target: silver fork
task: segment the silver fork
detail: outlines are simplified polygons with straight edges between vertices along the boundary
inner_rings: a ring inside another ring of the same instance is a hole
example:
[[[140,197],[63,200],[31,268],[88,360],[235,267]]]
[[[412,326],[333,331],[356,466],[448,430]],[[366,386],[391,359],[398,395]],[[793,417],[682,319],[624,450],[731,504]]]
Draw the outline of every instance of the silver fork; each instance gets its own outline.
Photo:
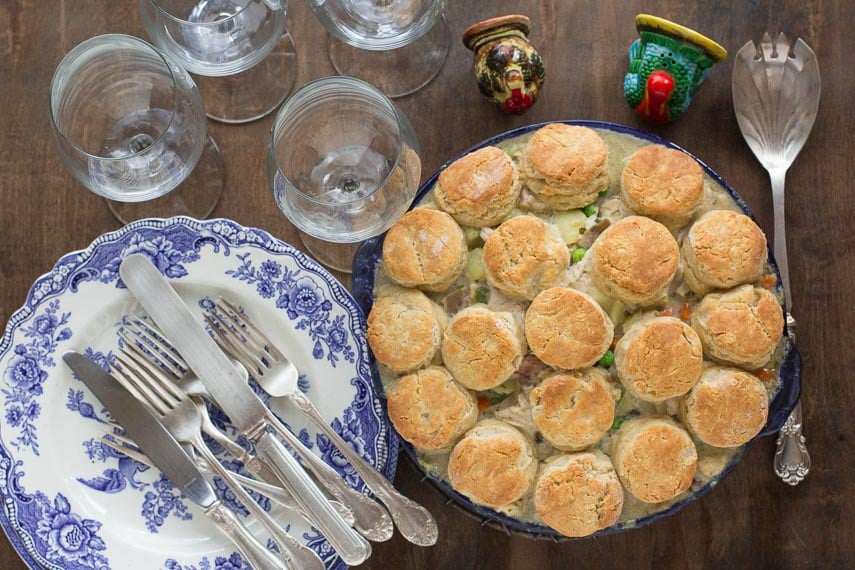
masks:
[[[319,457],[307,449],[300,440],[284,427],[272,412],[268,411],[268,423],[287,441],[292,449],[302,460],[305,467],[337,498],[350,510],[355,521],[354,528],[362,535],[372,541],[379,542],[390,539],[393,533],[393,525],[388,513],[381,505],[351,487]],[[163,333],[153,326],[140,320],[141,327],[138,332],[141,339],[151,346],[155,346],[168,357],[183,375],[182,385],[187,393],[208,397],[207,391],[203,383],[194,376],[181,356],[165,339]]]
[[[207,311],[206,320],[216,334],[221,347],[244,365],[250,373],[271,396],[287,398],[325,434],[348,460],[372,492],[388,509],[403,536],[412,543],[423,546],[428,546],[436,543],[438,532],[435,520],[425,508],[399,493],[389,481],[357,454],[323,418],[312,403],[297,387],[298,373],[293,364],[264,334],[225,299],[220,298],[215,304],[217,311]]]
[[[292,496],[285,489],[232,472],[233,478],[244,487],[252,490],[278,503],[287,509],[299,514],[310,524],[315,524],[311,518],[305,515],[295,503]],[[111,431],[100,438],[101,443],[126,456],[150,467],[155,467],[150,459],[137,447],[136,443],[125,435]],[[213,470],[204,459],[197,456],[190,446],[189,454],[193,458],[200,470],[211,475],[215,475]],[[112,428],[122,428],[116,424],[107,424]],[[352,513],[351,520],[346,522],[352,523]]]
[[[232,476],[231,472],[224,468],[210,451],[202,438],[202,416],[191,399],[163,374],[156,376],[149,375],[135,367],[121,367],[111,364],[111,368],[115,378],[142,403],[148,407],[179,442],[189,444],[205,459],[216,475],[229,485],[237,498],[259,521],[279,545],[283,559],[293,568],[323,570],[325,565],[316,554],[298,541],[277,524],[267,512],[263,510]]]
[[[211,437],[244,464],[249,472],[267,483],[266,488],[276,489],[275,497],[259,491],[288,508],[296,511],[312,525],[316,525],[310,513],[304,513],[288,490],[281,487],[281,483],[266,463],[233,441],[215,426],[210,418],[207,407],[198,391],[205,388],[192,372],[184,371],[177,365],[170,361],[171,353],[165,344],[156,338],[157,331],[138,317],[133,317],[125,331],[119,333],[120,337],[125,341],[125,345],[116,356],[124,365],[141,367],[148,375],[170,374],[179,388],[187,394],[202,414],[202,431]],[[329,502],[349,525],[354,526],[354,517],[352,511],[341,503],[331,500]],[[124,362],[123,354],[132,360],[133,364]],[[136,338],[130,338],[132,333]]]

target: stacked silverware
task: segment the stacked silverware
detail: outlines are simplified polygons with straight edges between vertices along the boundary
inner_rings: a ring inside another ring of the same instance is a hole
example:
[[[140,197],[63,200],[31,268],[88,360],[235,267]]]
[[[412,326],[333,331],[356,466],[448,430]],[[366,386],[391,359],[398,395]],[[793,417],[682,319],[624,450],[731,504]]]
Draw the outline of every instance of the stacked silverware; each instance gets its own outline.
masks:
[[[282,525],[256,503],[248,491],[253,491],[294,512],[319,529],[346,564],[358,565],[371,555],[369,541],[387,541],[393,534],[393,519],[404,538],[418,545],[432,545],[437,539],[437,523],[424,508],[400,494],[387,479],[355,452],[319,413],[310,399],[298,389],[298,370],[264,333],[225,299],[218,300],[205,316],[216,342],[147,257],[138,253],[122,261],[120,276],[154,322],[131,316],[109,373],[83,355],[72,351],[64,355],[64,360],[111,413],[119,430],[106,435],[101,441],[128,456],[158,468],[188,498],[195,502],[255,568],[324,568],[323,562],[315,553],[286,532]],[[251,375],[270,396],[286,398],[337,447],[380,503],[354,489],[298,439],[251,389],[246,380]],[[251,533],[217,498],[207,477],[220,477],[278,547],[278,555]],[[219,406],[239,433],[255,444],[253,454],[217,428],[209,416],[206,401]],[[226,469],[208,447],[203,432],[238,460],[253,477],[243,476]]]

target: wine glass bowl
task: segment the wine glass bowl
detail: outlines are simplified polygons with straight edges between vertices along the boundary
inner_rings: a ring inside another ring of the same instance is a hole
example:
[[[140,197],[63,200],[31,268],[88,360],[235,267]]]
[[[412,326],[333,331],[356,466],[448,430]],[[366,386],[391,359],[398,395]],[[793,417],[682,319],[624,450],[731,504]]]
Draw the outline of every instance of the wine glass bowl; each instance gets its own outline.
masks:
[[[324,264],[348,272],[352,248],[338,260],[332,259],[334,248],[324,247],[317,241],[355,244],[386,230],[408,209],[417,189],[421,173],[418,142],[409,121],[388,98],[371,85],[350,77],[328,77],[306,84],[285,102],[273,125],[267,159],[267,173],[278,206],[289,220],[300,230],[304,245]]]
[[[342,75],[357,77],[379,88],[389,97],[400,97],[414,92],[427,84],[439,73],[448,55],[450,35],[443,13],[446,0],[310,0],[309,4],[314,14],[331,35],[330,57],[334,67]]]
[[[139,0],[140,15],[148,35],[158,47],[195,75],[205,100],[209,117],[220,121],[238,123],[254,120],[274,110],[290,91],[296,74],[294,46],[285,26],[289,1],[285,0]]]
[[[190,75],[143,40],[125,35],[111,34],[94,37],[78,45],[65,56],[55,71],[50,88],[50,112],[53,138],[63,163],[77,180],[96,194],[121,203],[136,203],[153,200],[169,193],[188,178],[207,150],[213,149],[214,155],[205,159],[216,163],[205,172],[210,178],[205,184],[204,194],[193,198],[193,209],[162,212],[168,214],[188,213],[203,217],[212,209],[222,189],[222,164],[215,145],[207,138],[204,105]],[[139,215],[121,215],[113,203],[113,211],[124,222]]]
[[[260,0],[139,0],[145,28],[158,46],[170,55],[191,73],[208,76],[226,76],[236,74],[252,67],[269,54],[285,30],[286,12],[284,8],[272,10],[269,5]]]
[[[403,47],[425,35],[442,15],[445,1],[421,0],[310,0],[309,4],[315,15],[332,35],[354,47],[367,50],[390,50]]]

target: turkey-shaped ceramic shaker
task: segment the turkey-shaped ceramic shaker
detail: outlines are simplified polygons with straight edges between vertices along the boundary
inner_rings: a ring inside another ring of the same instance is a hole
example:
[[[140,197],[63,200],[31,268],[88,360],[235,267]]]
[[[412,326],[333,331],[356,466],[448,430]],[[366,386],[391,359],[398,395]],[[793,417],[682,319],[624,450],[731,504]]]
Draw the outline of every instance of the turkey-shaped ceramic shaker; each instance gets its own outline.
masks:
[[[706,78],[709,70],[713,65],[726,59],[727,53],[724,47],[695,31],[659,17],[643,14],[636,16],[636,25],[640,38],[634,41],[629,50],[630,67],[624,81],[624,95],[628,103],[640,117],[653,124],[663,124],[675,119],[685,113],[697,89]]]
[[[536,102],[545,76],[544,64],[535,47],[529,42],[530,22],[528,17],[521,15],[509,15],[488,19],[473,25],[464,32],[463,41],[466,47],[474,52],[475,72],[479,88],[482,94],[493,102],[498,108],[507,113],[522,114]]]

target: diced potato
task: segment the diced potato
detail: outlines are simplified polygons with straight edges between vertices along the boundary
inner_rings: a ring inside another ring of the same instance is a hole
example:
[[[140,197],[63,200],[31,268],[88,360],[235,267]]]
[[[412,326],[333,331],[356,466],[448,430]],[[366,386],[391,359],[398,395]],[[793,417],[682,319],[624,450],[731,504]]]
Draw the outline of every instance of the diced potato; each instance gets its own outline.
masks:
[[[577,243],[581,237],[589,219],[582,211],[577,209],[559,213],[554,216],[553,222],[559,229],[566,243],[571,246]]]
[[[515,159],[520,155],[525,145],[518,143],[515,144],[507,145],[503,150],[510,156]]]
[[[626,315],[626,306],[623,302],[619,301],[615,301],[610,310],[609,315],[610,318],[615,327],[616,327],[623,323],[625,319]]]
[[[593,285],[590,285],[579,288],[585,293],[595,300],[605,312],[610,312],[615,301]]]
[[[485,280],[485,273],[482,256],[482,248],[477,248],[470,251],[468,256],[465,270],[468,278],[472,281],[476,282]]]
[[[467,244],[470,248],[479,246],[483,245],[483,241],[481,237],[481,228],[473,227],[469,226],[465,226],[461,229],[463,229]]]

